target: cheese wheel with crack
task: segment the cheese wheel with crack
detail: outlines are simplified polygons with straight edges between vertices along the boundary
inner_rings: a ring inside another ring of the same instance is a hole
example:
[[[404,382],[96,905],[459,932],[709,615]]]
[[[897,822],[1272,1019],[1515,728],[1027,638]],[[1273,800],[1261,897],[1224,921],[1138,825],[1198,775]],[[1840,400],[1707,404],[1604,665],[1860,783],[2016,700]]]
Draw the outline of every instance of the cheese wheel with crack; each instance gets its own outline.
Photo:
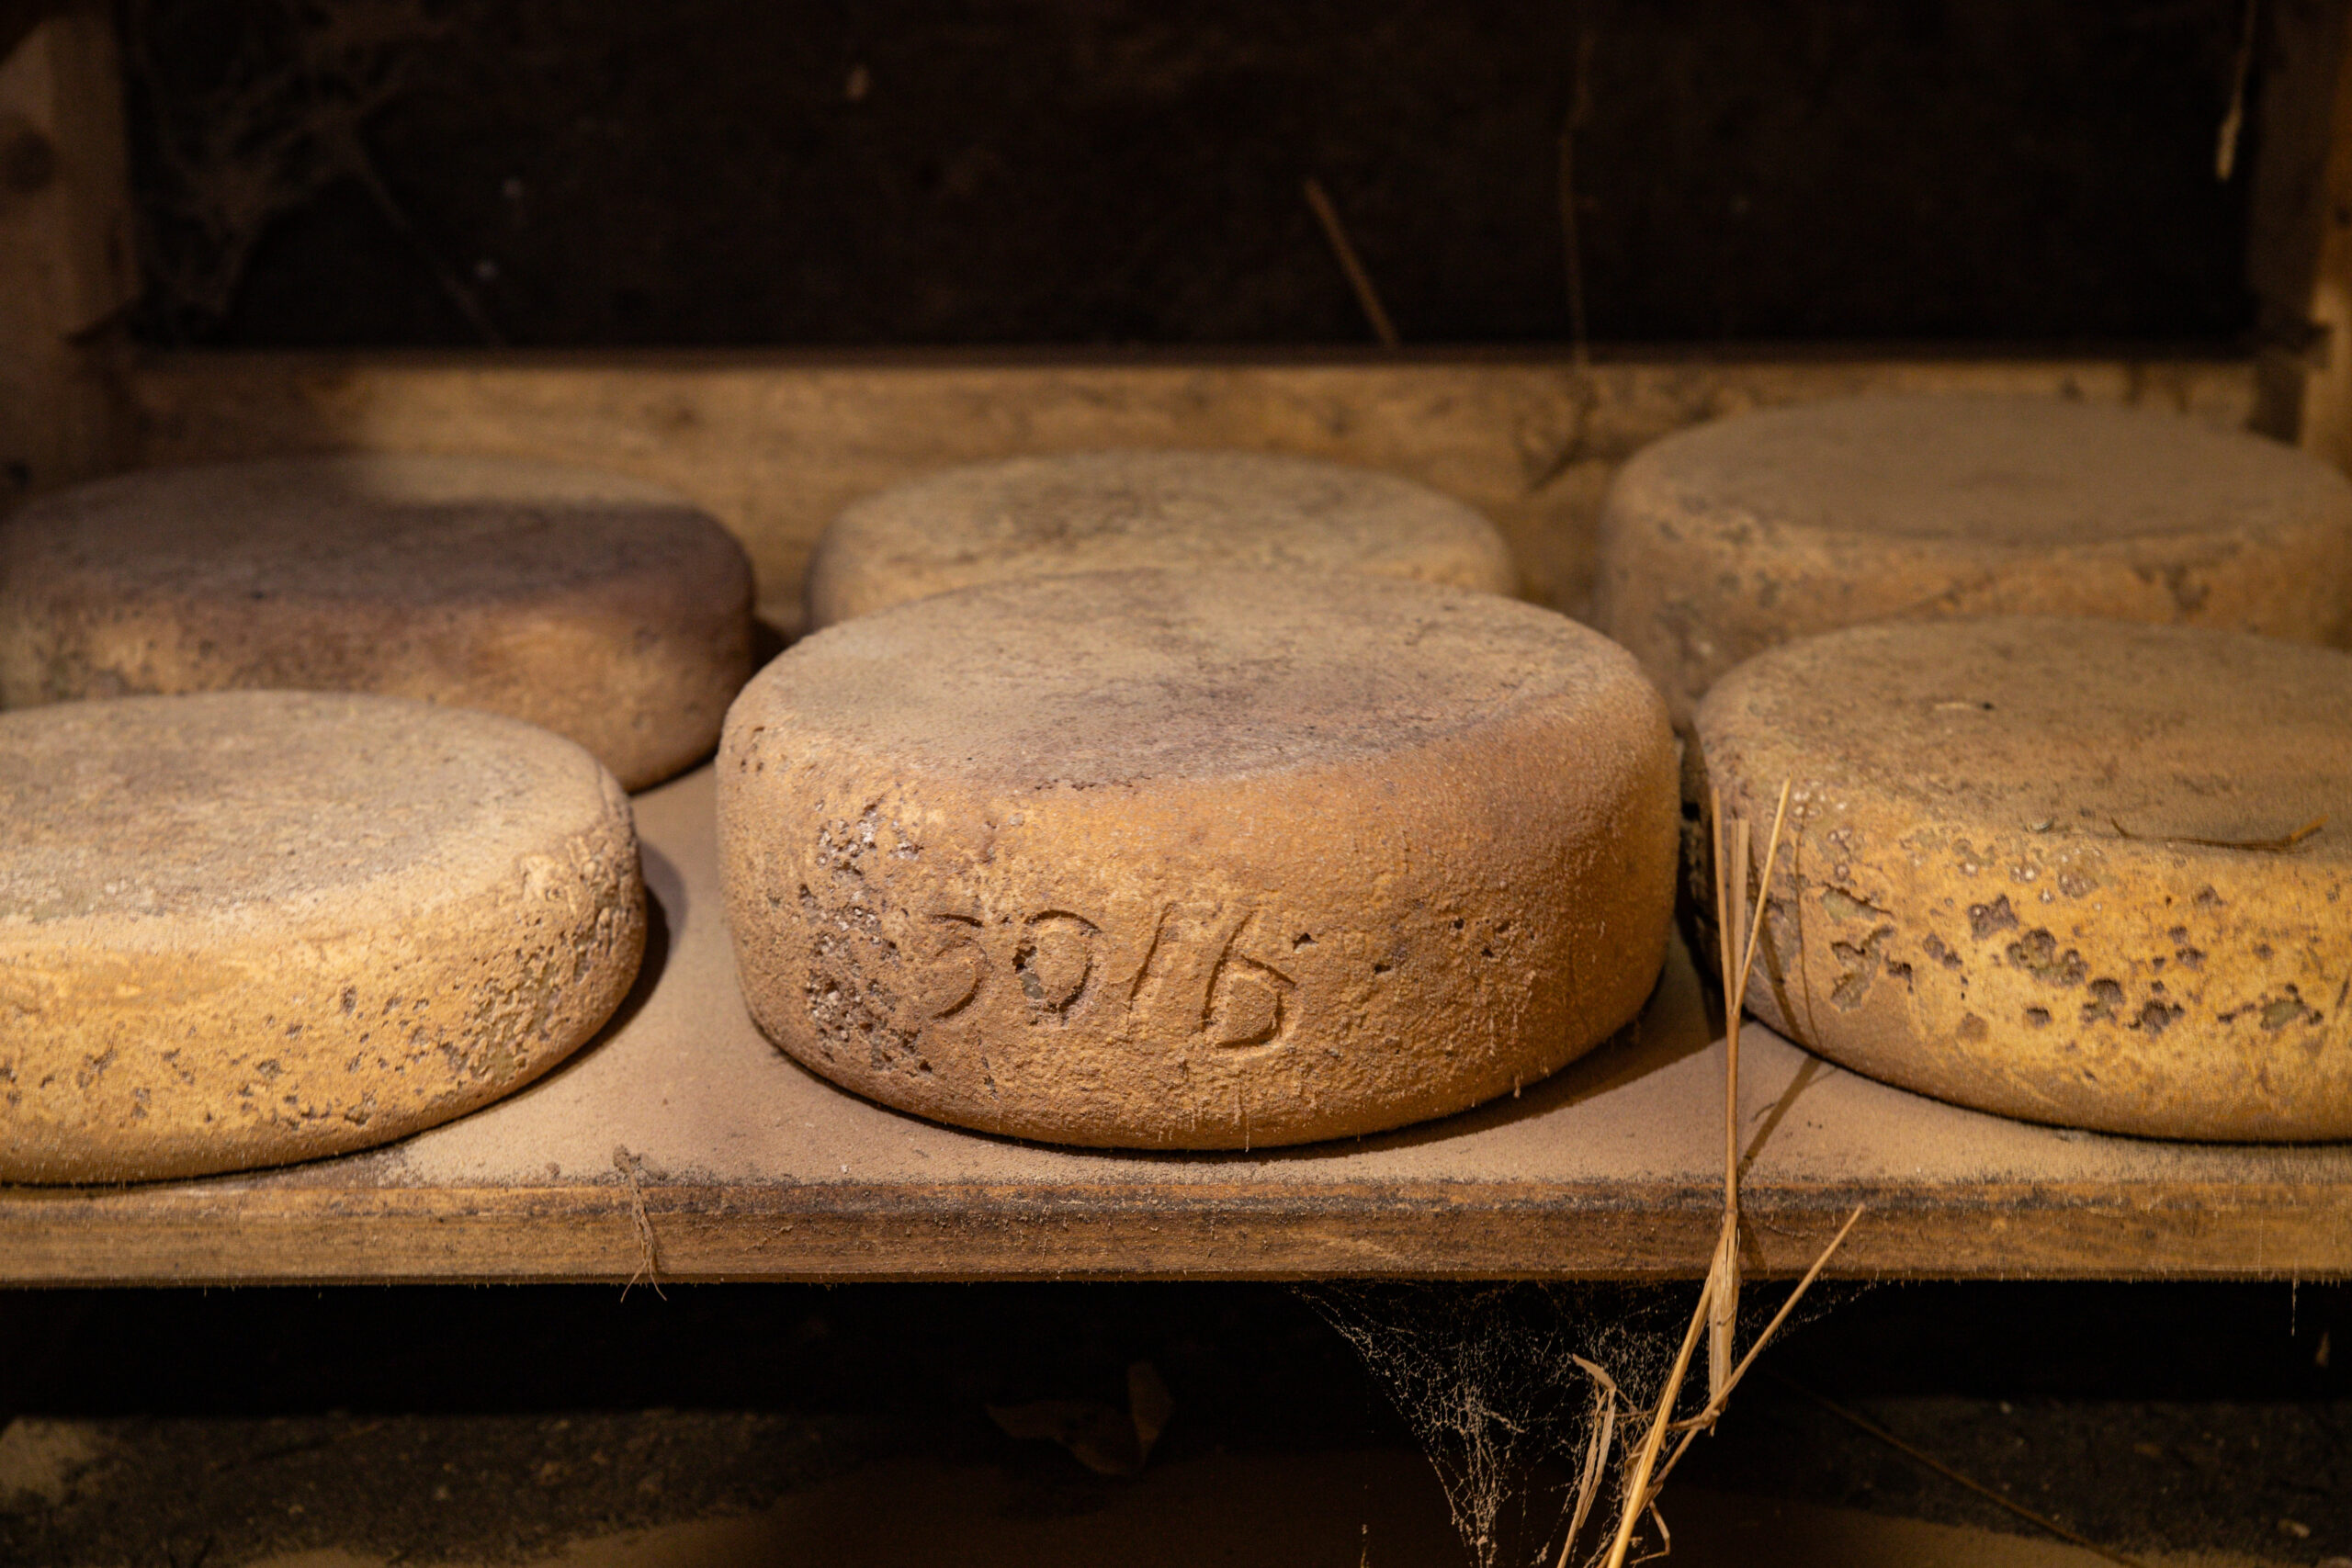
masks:
[[[752,575],[742,548],[713,520],[668,489],[597,470],[490,457],[369,456],[264,460],[128,473],[40,498],[0,523],[0,707],[127,694],[262,687],[369,692],[501,713],[548,728],[588,748],[632,790],[675,773],[710,752],[727,705],[752,670]]]
[[[757,676],[731,709],[718,766],[721,866],[741,976],[754,1018],[778,1044],[811,1069],[885,1104],[985,1131],[1095,1146],[1261,1147],[1370,1132],[1457,1111],[1553,1072],[1630,1021],[1655,985],[1670,920],[1676,835],[1675,748],[1658,697],[1622,649],[1559,615],[1495,595],[1361,576],[1136,572],[1057,577],[967,590],[847,622],[801,642]]]
[[[1476,511],[1431,489],[1385,472],[1323,461],[1237,451],[1113,450],[1021,458],[948,469],[856,502],[832,523],[816,547],[808,580],[808,626],[814,629],[939,592],[1027,577],[1114,570],[1233,568],[1272,571],[1353,571],[1510,594],[1517,591],[1517,568],[1498,531]]]
[[[1929,1095],[2021,1118],[2143,1135],[2222,1140],[2328,1140],[2352,1135],[2352,654],[2211,629],[2057,618],[1996,618],[1970,623],[1884,623],[1791,645],[1727,674],[1700,706],[1696,728],[1725,813],[1755,823],[1754,875],[1781,781],[1794,784],[1749,1003],[1762,1020],[1845,1066]]]
[[[242,692],[59,705],[0,714],[0,1181],[63,1182],[179,1177],[306,1159],[383,1143],[478,1107],[534,1079],[590,1038],[633,982],[647,924],[629,804],[615,780],[584,750],[543,730],[495,716],[362,694]]]
[[[2012,614],[2082,615],[2215,626],[2311,642],[2341,640],[2352,614],[2352,482],[2320,459],[2277,443],[2175,414],[2030,397],[1949,395],[1836,400],[1741,415],[1684,431],[1643,449],[1621,470],[1604,504],[1595,624],[1634,651],[1662,688],[1680,726],[1709,686],[1733,665],[1781,643],[1870,621]]]

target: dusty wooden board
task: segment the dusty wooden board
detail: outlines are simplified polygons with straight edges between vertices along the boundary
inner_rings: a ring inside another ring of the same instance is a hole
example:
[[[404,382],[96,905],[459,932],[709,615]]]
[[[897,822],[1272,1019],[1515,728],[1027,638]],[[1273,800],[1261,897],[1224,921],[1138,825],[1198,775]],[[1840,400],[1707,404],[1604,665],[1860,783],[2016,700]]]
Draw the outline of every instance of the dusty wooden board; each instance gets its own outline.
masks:
[[[16,1282],[630,1279],[645,1261],[622,1162],[632,1168],[665,1279],[1427,1276],[1696,1277],[1713,1247],[1719,1205],[1722,1066],[1687,961],[1678,961],[1638,1027],[1554,1079],[1478,1111],[1393,1134],[1297,1149],[1208,1156],[1136,1156],[1046,1148],[934,1127],[852,1098],[794,1066],[756,1033],[741,1005],[719,915],[707,771],[639,798],[650,881],[666,915],[666,950],[616,1025],[557,1074],[503,1104],[381,1151],[274,1173],[114,1190],[0,1190],[0,1280]],[[1845,1275],[1927,1277],[2323,1277],[2352,1274],[2352,1145],[2266,1150],[2158,1144],[2059,1132],[1949,1108],[1845,1074],[1756,1027],[1743,1037],[1752,1268],[1792,1274],[1857,1201],[1869,1207],[1837,1265]]]
[[[150,358],[130,377],[137,461],[151,464],[293,451],[360,449],[495,453],[598,464],[672,484],[695,497],[744,539],[760,575],[763,613],[788,631],[797,626],[801,579],[810,543],[846,502],[957,461],[1112,446],[1234,446],[1361,462],[1419,479],[1487,512],[1511,538],[1534,597],[1576,614],[1589,592],[1597,509],[1616,466],[1643,444],[1692,423],[1756,407],[1871,390],[1996,390],[2168,407],[2233,428],[2246,423],[2255,402],[2249,362],[2173,356],[1963,356],[1792,350],[1720,359],[1620,350],[1578,367],[1563,355],[1331,354],[1250,359],[1152,355],[1110,357],[974,353],[817,357],[772,352],[640,355],[193,354]]]
[[[107,379],[108,325],[140,293],[117,53],[107,7],[74,3],[34,20],[21,14],[0,19],[0,507],[29,492],[119,466],[117,389]]]

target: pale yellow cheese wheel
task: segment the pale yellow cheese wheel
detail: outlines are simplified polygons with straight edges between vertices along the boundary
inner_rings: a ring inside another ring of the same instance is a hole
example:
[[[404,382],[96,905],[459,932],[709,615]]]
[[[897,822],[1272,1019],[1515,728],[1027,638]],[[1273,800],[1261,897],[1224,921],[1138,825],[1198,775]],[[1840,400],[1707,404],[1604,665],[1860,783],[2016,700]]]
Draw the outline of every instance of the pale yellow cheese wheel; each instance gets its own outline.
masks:
[[[1674,743],[1657,697],[1623,651],[1566,617],[1497,595],[1363,576],[1141,571],[1050,578],[959,591],[847,622],[806,639],[763,671],[732,706],[718,764],[721,872],[742,985],[755,1020],[780,1046],[815,1071],[889,1106],[988,1131],[1087,1145],[1208,1148],[1265,1146],[1374,1131],[1457,1111],[1552,1072],[1628,1022],[1656,983],[1672,911],[1676,809]]]
[[[1505,593],[1517,592],[1517,568],[1498,531],[1476,510],[1424,486],[1381,471],[1312,459],[1235,451],[1112,450],[1014,459],[948,469],[856,502],[832,523],[816,547],[808,580],[808,624],[814,629],[938,592],[1026,577],[1110,570],[1236,568],[1270,572],[1355,571]]]
[[[1604,508],[1594,624],[1636,653],[1683,725],[1707,687],[1736,663],[1786,641],[1875,620],[2043,613],[2208,626],[2321,643],[2343,639],[2352,613],[2352,484],[2327,464],[2285,446],[2172,413],[2022,396],[1940,395],[1834,400],[1736,416],[1671,435],[1636,454],[1617,477]]]
[[[176,1177],[300,1160],[383,1143],[481,1105],[534,1079],[590,1038],[632,983],[645,941],[643,895],[628,796],[587,751],[544,730],[495,716],[362,694],[241,692],[57,705],[0,714],[0,1181],[60,1182]]]
[[[2352,654],[2241,634],[2080,619],[1997,618],[1968,623],[1887,623],[1792,644],[1726,675],[1699,706],[1697,730],[1726,813],[1756,823],[1750,877],[1759,874],[1774,801],[1784,779],[1794,788],[1749,1003],[1760,1018],[1843,1066],[1922,1092],[2021,1118],[2154,1136],[2238,1140],[2335,1139],[2352,1135]]]
[[[39,499],[0,523],[0,705],[238,688],[365,691],[500,713],[546,727],[587,747],[632,790],[656,783],[710,753],[726,705],[751,671],[752,579],[744,551],[718,524],[672,491],[618,475],[548,464],[488,457],[371,456],[277,459],[133,472]]]

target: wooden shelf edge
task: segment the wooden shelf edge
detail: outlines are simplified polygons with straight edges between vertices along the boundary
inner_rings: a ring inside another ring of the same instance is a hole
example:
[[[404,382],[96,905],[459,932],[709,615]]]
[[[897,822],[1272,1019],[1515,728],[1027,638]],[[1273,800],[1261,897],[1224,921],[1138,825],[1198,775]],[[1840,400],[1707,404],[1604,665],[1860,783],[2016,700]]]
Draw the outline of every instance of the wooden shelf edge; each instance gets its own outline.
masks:
[[[1692,423],[1748,409],[1864,392],[1995,391],[2165,407],[2222,426],[2245,426],[2256,404],[2254,364],[2188,345],[2002,353],[1947,344],[1764,344],[1731,354],[1621,346],[1580,366],[1558,350],[1436,349],[1405,354],[992,350],[814,353],[803,350],[405,352],[360,350],[195,352],[135,356],[121,388],[134,462],[153,465],[318,451],[443,452],[511,456],[605,467],[679,488],[738,534],[755,563],[764,614],[788,632],[797,623],[800,580],[811,544],[839,510],[858,498],[951,464],[1104,446],[1231,446],[1364,464],[1417,479],[1485,511],[1511,539],[1532,596],[1574,614],[1589,593],[1599,499],[1616,466],[1644,444]]]
[[[1703,1274],[1718,1222],[1719,1191],[1703,1186],[1576,1190],[1438,1183],[1348,1197],[1209,1186],[1172,1200],[1166,1189],[872,1189],[846,1183],[831,1189],[652,1186],[642,1192],[662,1280],[1294,1280],[1314,1278],[1695,1280]],[[647,1271],[628,1196],[617,1185],[536,1189],[258,1189],[227,1207],[193,1187],[10,1196],[0,1209],[0,1285],[629,1281]],[[1915,1193],[1824,1188],[1753,1193],[1747,1205],[1749,1272],[1759,1280],[1799,1274],[1857,1201],[1869,1208],[1829,1272],[1835,1277],[1879,1279],[2352,1278],[2352,1190],[2335,1186],[2161,1183],[2145,1190],[2020,1183]]]

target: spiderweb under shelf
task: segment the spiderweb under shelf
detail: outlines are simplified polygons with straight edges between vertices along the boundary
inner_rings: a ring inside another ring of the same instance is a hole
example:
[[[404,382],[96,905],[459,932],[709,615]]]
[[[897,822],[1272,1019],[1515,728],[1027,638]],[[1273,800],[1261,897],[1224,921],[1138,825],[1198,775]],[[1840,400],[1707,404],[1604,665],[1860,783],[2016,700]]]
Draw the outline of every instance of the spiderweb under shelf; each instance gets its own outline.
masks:
[[[1613,1443],[1596,1480],[1593,1506],[1568,1562],[1579,1564],[1600,1556],[1620,1507],[1640,1412],[1655,1404],[1690,1314],[1696,1288],[1598,1284],[1328,1281],[1297,1286],[1297,1292],[1351,1345],[1408,1425],[1441,1482],[1454,1527],[1476,1568],[1556,1564],[1600,1412],[1603,1387],[1581,1362],[1597,1366],[1614,1382],[1619,1397]],[[1766,1285],[1749,1290],[1739,1314],[1745,1348],[1777,1309],[1787,1287]],[[1820,1316],[1853,1292],[1815,1290],[1782,1332]],[[1703,1376],[1686,1385],[1677,1416],[1693,1416],[1707,1401]],[[1652,1539],[1634,1557],[1657,1549]]]

